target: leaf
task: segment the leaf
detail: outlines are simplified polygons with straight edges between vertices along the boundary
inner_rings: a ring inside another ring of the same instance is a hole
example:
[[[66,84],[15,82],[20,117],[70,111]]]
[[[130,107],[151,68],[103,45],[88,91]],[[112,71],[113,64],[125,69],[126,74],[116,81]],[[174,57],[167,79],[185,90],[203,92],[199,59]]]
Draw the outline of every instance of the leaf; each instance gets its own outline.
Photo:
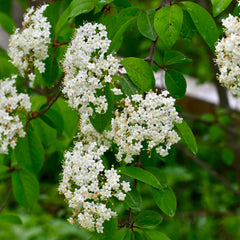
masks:
[[[5,31],[11,35],[12,33],[13,35],[15,28],[16,30],[16,25],[12,18],[10,17],[6,14],[2,12],[0,12],[0,24]]]
[[[178,51],[172,50],[168,50],[170,51],[165,51],[164,54],[164,59],[163,61],[165,66],[166,66],[178,63],[190,63],[191,61],[191,59],[187,58],[184,54]]]
[[[13,64],[9,61],[11,59],[7,58],[6,58],[2,56],[0,56],[0,79],[7,78],[5,77],[9,77],[13,74],[16,74],[17,72],[17,70]]]
[[[164,233],[154,230],[150,229],[146,229],[144,230],[145,236],[146,236],[148,240],[170,240],[170,238],[168,238]]]
[[[34,175],[28,171],[23,169],[18,171],[13,172],[12,176],[12,180],[13,192],[16,199],[19,203],[20,204],[26,208],[30,208],[30,209],[34,206],[38,199],[39,195],[39,185],[38,181]]]
[[[180,37],[184,39],[191,40],[192,40],[193,37],[196,31],[196,28],[192,20],[190,15],[189,14],[186,10],[182,9],[183,11],[183,21],[182,28],[180,33]]]
[[[148,38],[153,41],[155,41],[157,37],[157,34],[154,28],[154,17],[156,12],[155,11],[150,9],[151,10],[143,11],[142,11],[138,17],[137,23],[138,29],[141,34],[147,38]]]
[[[193,2],[181,2],[186,8],[186,9],[190,15],[197,29],[204,40],[208,45],[213,52],[215,51],[215,44],[219,38],[219,34],[218,29],[214,20],[208,12],[203,8],[199,5]]]
[[[134,209],[132,210],[141,211],[142,203],[142,198],[139,192],[134,188],[133,187],[131,191],[126,193],[125,201],[124,201],[127,205],[128,207]]]
[[[106,113],[103,114],[95,113],[96,114],[92,117],[90,117],[90,120],[95,129],[99,132],[102,133],[105,129],[111,122],[112,117],[113,113],[114,105],[114,98],[113,93],[110,89],[109,85],[107,85],[104,92],[108,103],[108,107]]]
[[[234,162],[234,154],[232,150],[228,148],[225,148],[221,150],[221,157],[224,163],[229,166]]]
[[[108,48],[108,53],[117,52],[119,49],[121,45],[124,32],[128,30],[137,19],[137,15],[139,11],[139,9],[130,7],[122,10],[117,18],[117,20],[116,25],[115,25],[113,30],[109,36],[109,39],[111,39],[111,43],[109,49]]]
[[[43,165],[44,161],[44,150],[41,142],[39,137],[37,133],[31,124],[29,124],[28,127],[27,136],[24,138],[19,138],[17,144],[17,145],[14,150],[14,154],[17,161],[22,168],[30,171],[35,173],[39,172]]]
[[[141,89],[136,86],[131,80],[127,74],[123,74],[119,79],[119,81],[121,85],[122,92],[128,96],[131,96],[135,94],[140,94],[142,93]]]
[[[211,0],[213,7],[213,16],[215,17],[225,10],[229,5],[232,1],[233,0]]]
[[[163,189],[162,185],[161,185],[156,177],[149,172],[140,168],[136,167],[126,166],[128,167],[120,167],[119,169],[120,173],[128,176],[143,182],[149,185],[158,189]]]
[[[122,60],[121,63],[124,67],[134,84],[142,90],[144,91],[148,91],[154,87],[155,85],[155,79],[152,70],[149,66],[148,63],[141,59],[132,57],[130,57]]]
[[[13,215],[0,215],[0,223],[4,224],[5,223],[18,224],[22,224],[22,220],[17,216]]]
[[[174,5],[170,6],[166,6],[157,11],[157,12],[154,19],[154,26],[157,33],[161,40],[165,43],[168,48],[171,48],[175,43],[179,36],[182,27],[183,17],[182,9],[178,6],[177,5]]]
[[[28,8],[28,0],[17,0],[21,7],[25,10]]]
[[[196,141],[191,129],[188,125],[183,119],[182,122],[183,123],[175,123],[175,125],[179,131],[180,135],[180,136],[185,142],[188,148],[192,153],[196,155],[198,150],[197,147]]]
[[[4,165],[0,165],[0,175],[9,171],[9,167],[8,167]]]
[[[165,190],[160,190],[152,188],[153,194],[154,199],[158,207],[166,214],[171,217],[173,217],[175,214],[177,204],[175,195],[171,188],[169,187],[165,188],[163,189]]]
[[[187,85],[184,77],[180,72],[173,70],[167,70],[165,73],[165,82],[167,89],[174,98],[179,99],[183,98],[185,94]]]
[[[136,217],[136,224],[141,226],[142,227],[150,227],[159,225],[162,222],[163,218],[158,212],[151,210],[142,210]]]

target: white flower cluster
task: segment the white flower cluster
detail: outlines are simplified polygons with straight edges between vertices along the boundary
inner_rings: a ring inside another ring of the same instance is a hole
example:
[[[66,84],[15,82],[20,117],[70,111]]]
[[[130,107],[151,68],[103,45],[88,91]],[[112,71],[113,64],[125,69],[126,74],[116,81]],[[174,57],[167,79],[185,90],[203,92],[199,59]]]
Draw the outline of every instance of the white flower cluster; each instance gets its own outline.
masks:
[[[124,200],[126,194],[122,190],[126,192],[131,190],[129,183],[124,181],[120,183],[120,177],[115,169],[105,170],[101,157],[108,148],[104,145],[98,146],[96,142],[89,143],[87,144],[80,141],[75,144],[73,151],[65,153],[65,159],[63,167],[63,177],[59,187],[59,192],[64,195],[70,207],[73,208],[73,217],[69,218],[70,223],[75,223],[76,221],[83,227],[91,231],[97,230],[97,232],[103,232],[103,228],[102,224],[117,214],[109,208],[107,208],[105,203],[109,198],[113,196],[120,200]]]
[[[96,24],[86,23],[85,25],[78,28],[72,41],[66,53],[64,62],[63,63],[65,74],[63,93],[67,96],[69,105],[80,112],[88,110],[91,116],[93,109],[89,106],[92,105],[97,113],[104,113],[107,109],[108,104],[105,95],[102,94],[105,86],[112,81],[112,76],[118,72],[119,68],[119,62],[112,54],[106,55],[108,49],[111,41],[107,37],[106,27],[101,24]]]
[[[24,15],[23,30],[17,28],[14,34],[10,37],[9,48],[8,54],[12,60],[11,61],[19,70],[22,77],[27,76],[31,87],[33,86],[33,82],[35,78],[34,69],[38,69],[40,73],[45,72],[45,63],[43,62],[48,56],[48,46],[51,41],[50,36],[50,30],[51,26],[46,17],[43,16],[43,12],[44,12],[48,5],[45,4],[35,11],[33,7],[29,8],[27,13]]]
[[[17,113],[18,109],[21,112],[24,108],[26,111],[30,111],[31,107],[30,99],[28,95],[22,93],[18,94],[15,85],[14,87],[16,75],[11,78],[7,78],[3,80],[0,80],[0,153],[8,154],[8,148],[10,145],[13,149],[16,145],[18,137],[24,137],[25,133],[23,129],[23,125]]]
[[[151,91],[147,93],[144,100],[142,95],[137,94],[132,96],[132,101],[128,96],[125,100],[125,106],[122,112],[116,111],[116,115],[115,119],[112,119],[112,133],[114,137],[113,140],[118,147],[118,152],[116,155],[117,160],[120,161],[124,160],[127,163],[132,163],[134,155],[139,155],[143,147],[142,143],[145,139],[147,141],[149,151],[156,146],[156,152],[165,157],[173,144],[177,143],[180,139],[174,129],[174,122],[180,123],[183,120],[179,117],[174,105],[175,99],[171,97],[166,97],[169,93],[165,90],[159,95]]]
[[[239,17],[235,17],[230,14],[227,18],[222,20],[226,37],[220,39],[216,45],[216,62],[219,68],[220,73],[218,77],[220,83],[227,88],[230,89],[231,93],[236,96],[240,96],[240,21]]]

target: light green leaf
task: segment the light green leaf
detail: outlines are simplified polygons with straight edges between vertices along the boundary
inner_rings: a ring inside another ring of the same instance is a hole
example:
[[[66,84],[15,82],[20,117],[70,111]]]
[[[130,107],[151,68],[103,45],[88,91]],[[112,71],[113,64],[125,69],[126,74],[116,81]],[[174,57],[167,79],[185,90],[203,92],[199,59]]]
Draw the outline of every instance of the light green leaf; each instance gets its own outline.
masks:
[[[9,77],[13,74],[16,74],[17,73],[17,69],[14,66],[9,60],[11,59],[7,58],[6,58],[2,56],[0,56],[0,79],[7,78],[5,77]]]
[[[149,229],[144,229],[145,236],[146,236],[148,240],[170,240],[170,238],[163,233],[155,230]]]
[[[164,58],[163,62],[165,66],[166,66],[178,63],[187,63],[191,62],[191,59],[187,58],[184,54],[178,51],[172,50],[168,50],[170,51],[165,51],[164,54]]]
[[[9,167],[8,167],[4,165],[0,165],[0,175],[9,171]]]
[[[218,29],[214,20],[211,16],[204,8],[197,4],[193,2],[181,2],[186,8],[186,9],[190,15],[197,29],[202,37],[214,53],[215,49],[215,44],[219,38],[219,34]]]
[[[34,206],[38,199],[39,195],[39,185],[38,181],[34,175],[28,171],[23,169],[22,170],[16,171],[12,174],[12,180],[13,192],[16,199],[19,203],[20,204],[26,208],[30,208],[30,209]]]
[[[165,82],[167,89],[174,98],[179,99],[183,98],[185,94],[187,85],[184,77],[180,72],[173,70],[167,70],[165,73]]]
[[[130,57],[122,60],[121,63],[124,67],[134,84],[142,90],[144,91],[148,91],[154,87],[155,85],[155,79],[152,70],[149,66],[148,63],[141,59],[132,57]]]
[[[168,48],[170,48],[174,45],[178,38],[182,27],[183,15],[182,10],[179,6],[175,5],[171,5],[173,6],[166,6],[157,11],[157,12],[154,19],[154,26],[157,33],[160,38],[165,44]]]
[[[5,223],[18,224],[22,224],[22,220],[17,216],[13,215],[0,215],[0,223],[4,224]]]
[[[142,210],[136,217],[136,224],[142,227],[150,227],[159,225],[162,222],[163,218],[158,212],[151,210]]]
[[[153,41],[155,41],[157,37],[157,34],[154,28],[154,17],[156,12],[155,11],[150,9],[151,10],[144,11],[143,9],[138,17],[137,23],[138,29],[141,34],[147,38],[148,38]]]
[[[215,17],[225,10],[229,5],[232,1],[233,0],[211,0],[213,7],[213,16]]]
[[[10,17],[6,14],[2,12],[0,12],[0,24],[5,31],[11,35],[12,34],[13,34],[16,28],[16,25],[12,18]]]
[[[180,136],[185,142],[188,148],[193,154],[197,154],[197,146],[196,141],[191,129],[188,125],[183,119],[182,122],[183,123],[175,123],[175,125],[179,131],[180,135]]]
[[[119,170],[121,174],[126,175],[133,178],[143,182],[154,187],[158,189],[163,189],[161,184],[160,184],[158,180],[154,175],[147,171],[137,167],[126,166],[128,167],[121,167],[117,170]]]
[[[152,188],[153,194],[154,199],[158,207],[166,214],[171,217],[173,217],[175,213],[177,204],[175,195],[171,188],[169,187],[160,190]]]

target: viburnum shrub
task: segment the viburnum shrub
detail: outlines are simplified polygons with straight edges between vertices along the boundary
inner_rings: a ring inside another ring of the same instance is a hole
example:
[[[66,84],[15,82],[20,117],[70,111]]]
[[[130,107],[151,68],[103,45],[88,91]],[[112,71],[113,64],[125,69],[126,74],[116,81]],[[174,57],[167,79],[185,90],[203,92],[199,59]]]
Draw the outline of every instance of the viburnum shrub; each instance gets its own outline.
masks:
[[[10,156],[11,161],[7,162],[5,172],[11,173],[13,193],[18,203],[28,209],[32,209],[39,199],[39,174],[48,158],[56,152],[62,155],[61,161],[62,171],[59,177],[58,193],[63,195],[72,214],[68,217],[68,221],[92,232],[92,239],[136,239],[135,235],[142,239],[168,239],[168,237],[157,229],[162,217],[160,213],[141,206],[145,199],[140,187],[145,185],[151,188],[155,204],[165,215],[174,216],[176,209],[176,199],[172,190],[167,184],[162,182],[159,170],[159,163],[166,161],[178,142],[194,154],[197,154],[197,146],[191,130],[179,113],[179,108],[175,106],[175,100],[184,97],[186,90],[186,81],[182,73],[171,68],[173,64],[189,62],[182,52],[171,50],[179,38],[190,39],[196,28],[212,52],[216,51],[216,62],[220,68],[219,81],[238,96],[240,87],[239,81],[240,57],[239,51],[240,35],[239,18],[231,15],[223,21],[224,30],[226,37],[219,40],[218,30],[214,20],[206,10],[196,3],[189,1],[163,1],[155,10],[144,10],[132,7],[128,1],[109,0],[89,1],[73,0],[71,1],[58,1],[27,9],[21,28],[15,28],[12,22],[5,28],[11,34],[5,64],[7,69],[0,81],[0,153]],[[118,55],[124,34],[132,26],[137,26],[140,34],[151,41],[150,54],[143,59],[134,56],[125,58]],[[156,89],[155,78],[153,72],[155,68],[164,70],[166,89]],[[215,17],[228,6],[229,1],[221,1],[221,5],[212,0]],[[154,56],[158,48],[162,51],[161,61]]]

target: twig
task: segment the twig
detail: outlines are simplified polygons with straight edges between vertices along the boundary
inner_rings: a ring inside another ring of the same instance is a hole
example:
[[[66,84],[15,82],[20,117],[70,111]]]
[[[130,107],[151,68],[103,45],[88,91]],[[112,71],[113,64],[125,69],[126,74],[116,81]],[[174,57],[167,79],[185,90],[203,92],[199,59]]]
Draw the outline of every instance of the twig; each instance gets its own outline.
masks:
[[[0,213],[2,211],[5,206],[6,203],[12,191],[12,186],[11,186],[8,191],[3,201],[3,202],[0,207]]]
[[[158,38],[156,40],[152,41],[150,52],[148,57],[144,59],[144,60],[148,62],[150,67],[152,67],[154,60],[154,55],[156,47],[156,45]]]
[[[218,172],[211,168],[205,163],[197,157],[195,156],[187,150],[181,146],[180,145],[176,145],[177,148],[191,159],[197,164],[208,172],[209,174],[222,183],[231,191],[237,196],[240,198],[240,192],[235,189],[230,182],[218,173]]]

